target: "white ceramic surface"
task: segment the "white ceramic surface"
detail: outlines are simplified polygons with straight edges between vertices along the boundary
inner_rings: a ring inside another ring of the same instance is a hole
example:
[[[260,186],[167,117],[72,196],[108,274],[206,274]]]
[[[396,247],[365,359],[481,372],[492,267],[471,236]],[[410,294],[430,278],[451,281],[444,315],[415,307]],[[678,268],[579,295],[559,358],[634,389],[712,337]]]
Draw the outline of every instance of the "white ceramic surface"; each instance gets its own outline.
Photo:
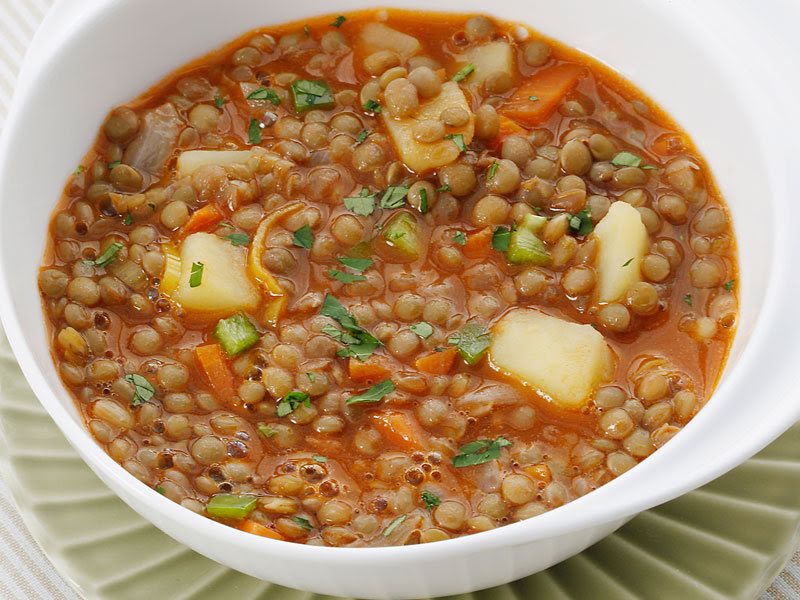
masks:
[[[635,469],[593,493],[535,519],[481,534],[434,544],[404,548],[354,549],[308,547],[249,536],[182,509],[139,483],[116,465],[87,435],[50,362],[35,280],[50,211],[65,179],[90,144],[104,114],[114,104],[131,98],[174,68],[255,26],[370,5],[362,0],[273,4],[258,0],[170,0],[73,0],[69,19],[42,27],[50,43],[37,40],[0,142],[0,314],[25,376],[43,404],[84,459],[123,500],[167,533],[205,555],[250,574],[291,586],[337,595],[405,598],[456,593],[510,581],[545,567],[588,546],[638,512],[694,488],[738,464],[787,428],[799,415],[791,365],[800,363],[800,348],[794,346],[800,323],[790,318],[798,288],[791,269],[800,260],[800,245],[793,234],[793,206],[788,187],[796,125],[779,119],[789,84],[761,62],[757,30],[748,29],[717,0],[687,2],[607,0],[601,3],[566,0],[507,1],[492,8],[496,16],[523,21],[616,67],[661,103],[690,132],[708,160],[733,211],[741,254],[742,316],[730,364],[712,401],[673,441]],[[479,0],[441,0],[438,10],[485,11]],[[421,0],[397,1],[392,5],[428,8]]]

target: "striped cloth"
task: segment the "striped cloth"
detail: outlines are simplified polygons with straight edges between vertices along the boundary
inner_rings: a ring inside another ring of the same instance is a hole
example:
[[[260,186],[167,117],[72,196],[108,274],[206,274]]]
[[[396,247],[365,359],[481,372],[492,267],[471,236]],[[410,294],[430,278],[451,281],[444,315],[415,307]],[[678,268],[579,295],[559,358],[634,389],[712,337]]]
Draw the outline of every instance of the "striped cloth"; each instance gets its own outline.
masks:
[[[44,555],[24,524],[5,485],[0,479],[0,597],[4,600],[80,600],[80,596],[69,586]],[[54,0],[0,0],[0,130],[13,92],[17,71],[35,30]],[[762,596],[761,600],[800,600],[800,552],[798,552],[766,593]]]

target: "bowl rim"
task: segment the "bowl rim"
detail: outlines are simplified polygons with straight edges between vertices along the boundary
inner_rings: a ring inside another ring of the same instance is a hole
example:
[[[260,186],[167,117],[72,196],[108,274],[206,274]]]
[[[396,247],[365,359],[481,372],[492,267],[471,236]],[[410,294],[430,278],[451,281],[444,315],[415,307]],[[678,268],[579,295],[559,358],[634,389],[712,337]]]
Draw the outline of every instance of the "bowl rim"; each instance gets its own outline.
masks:
[[[625,518],[703,484],[743,461],[774,439],[800,415],[800,407],[760,424],[758,435],[725,455],[709,458],[704,467],[677,484],[639,488],[639,494],[611,504],[600,502],[634,479],[657,481],[651,474],[689,443],[668,444],[629,472],[609,482],[590,494],[529,520],[503,526],[491,531],[459,537],[435,544],[396,547],[358,548],[321,547],[290,543],[250,535],[183,508],[144,485],[117,464],[91,437],[87,430],[68,413],[45,380],[19,321],[11,293],[13,282],[8,276],[5,257],[0,246],[0,316],[15,355],[36,396],[83,459],[116,493],[115,485],[125,491],[124,499],[135,510],[152,522],[151,510],[189,530],[206,530],[209,537],[219,538],[244,549],[275,549],[291,559],[318,558],[332,565],[349,565],[356,555],[364,568],[372,564],[396,565],[440,555],[460,556],[479,550],[485,551],[573,533],[585,528]],[[757,372],[757,358],[771,356],[768,343],[789,330],[800,332],[800,325],[787,323],[780,318],[780,307],[791,308],[789,257],[800,258],[800,244],[791,238],[791,232],[777,214],[772,216],[775,234],[772,242],[773,256],[785,259],[769,267],[772,272],[754,332],[738,360],[741,368],[716,388],[713,397],[730,394],[747,372]],[[0,182],[5,179],[8,154],[25,121],[24,99],[44,80],[59,58],[54,52],[42,62],[38,72],[28,72],[27,84],[16,94],[0,140]],[[81,36],[86,35],[122,0],[111,0],[84,14],[57,44],[60,53],[68,54]],[[771,181],[780,187],[774,192],[784,206],[788,206],[788,160],[770,163]],[[772,86],[747,86],[732,83],[748,103],[762,107],[777,90]],[[791,372],[787,368],[785,378],[769,380],[774,394],[792,390]],[[777,118],[761,110],[761,122],[771,121],[768,137],[775,140],[778,136]],[[675,439],[699,430],[701,425],[696,416]],[[717,52],[722,52],[722,41],[716,36],[713,44]],[[729,76],[735,75],[730,65],[721,60]],[[752,65],[763,69],[763,65],[753,58]],[[0,219],[4,201],[0,197]]]

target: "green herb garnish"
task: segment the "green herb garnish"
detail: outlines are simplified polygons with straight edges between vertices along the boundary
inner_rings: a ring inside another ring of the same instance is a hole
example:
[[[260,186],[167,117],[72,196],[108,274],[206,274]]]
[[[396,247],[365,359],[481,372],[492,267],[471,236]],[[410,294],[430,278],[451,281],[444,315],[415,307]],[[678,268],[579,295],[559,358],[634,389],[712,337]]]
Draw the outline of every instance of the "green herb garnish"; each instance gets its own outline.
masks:
[[[452,239],[459,245],[464,246],[466,243],[466,236],[464,232],[462,231],[458,231],[453,234],[453,235]]]
[[[260,87],[255,90],[246,96],[246,99],[251,100],[267,100],[276,106],[281,104],[281,100],[276,91],[270,88]]]
[[[361,191],[359,196],[353,197],[345,197],[343,200],[345,207],[352,212],[364,216],[369,216],[375,211],[375,200],[376,194],[370,192],[368,188],[364,187]]]
[[[272,425],[264,423],[258,423],[257,428],[259,433],[266,438],[270,438],[274,436],[277,432]]]
[[[454,142],[454,143],[462,153],[467,151],[467,147],[462,134],[449,134],[444,137]]]
[[[460,82],[467,78],[471,74],[475,71],[475,64],[469,63],[461,69],[452,77],[452,81],[456,82]]]
[[[129,211],[123,218],[123,223],[124,225],[129,226],[133,224],[133,217]]]
[[[458,350],[462,358],[471,366],[477,364],[484,355],[491,342],[491,337],[484,325],[475,321],[468,323],[458,332],[448,337],[448,344],[455,346]]]
[[[331,269],[327,271],[328,276],[341,282],[345,284],[348,284],[356,282],[364,281],[367,279],[364,275],[347,273],[336,269]]]
[[[76,167],[73,172],[74,175],[78,175],[82,174],[85,170],[85,166],[84,165],[80,165]]]
[[[421,494],[421,498],[427,509],[430,510],[441,504],[441,499],[435,494],[427,490],[423,490]]]
[[[723,285],[723,286],[726,291],[731,291],[733,288],[735,284],[735,280],[730,280]]]
[[[365,129],[360,132],[356,138],[357,145],[362,143],[366,140],[370,133],[370,131],[366,129]]]
[[[363,272],[375,263],[371,258],[359,258],[341,257],[337,259],[339,263],[349,268],[359,272]]]
[[[380,200],[380,204],[381,208],[394,209],[404,206],[409,189],[407,186],[388,186]]]
[[[326,463],[328,460],[328,458],[324,456],[318,455],[313,455],[312,458],[315,462],[322,463]]]
[[[377,114],[381,113],[382,109],[381,105],[378,101],[374,99],[369,99],[363,106],[364,110],[370,112]]]
[[[616,154],[611,160],[611,164],[615,166],[630,167],[639,167],[643,169],[655,169],[656,167],[649,165],[645,165],[643,159],[637,155],[627,151],[623,151]]]
[[[490,166],[488,170],[487,171],[487,179],[492,179],[496,174],[499,168],[499,163],[495,160]]]
[[[530,97],[529,95],[529,100],[534,102],[539,101],[540,98],[539,97],[535,95],[531,95]]]
[[[155,389],[149,381],[144,377],[135,373],[133,374],[128,374],[123,377],[124,380],[134,385],[134,394],[130,404],[133,406],[138,406],[152,399],[155,394]]]
[[[112,242],[98,258],[93,261],[93,264],[104,268],[106,267],[115,261],[118,253],[123,248],[123,244],[119,242]]]
[[[309,521],[305,518],[297,516],[294,516],[290,519],[302,528],[308,531],[313,530],[313,527]]]
[[[235,232],[237,233],[232,233],[223,237],[231,242],[232,245],[237,246],[246,246],[250,243],[250,239],[247,234],[241,233]]]
[[[162,495],[166,495],[166,491],[162,486],[158,485],[157,484],[154,488],[154,490],[158,493]]]
[[[347,405],[362,403],[371,403],[378,402],[383,399],[386,395],[394,391],[396,386],[394,384],[389,378],[376,384],[360,394],[352,396],[345,401]]]
[[[448,192],[452,189],[451,188],[449,184],[445,183],[435,190],[435,191],[440,192]]]
[[[432,325],[427,322],[423,321],[410,326],[410,330],[416,334],[423,339],[427,339],[429,337],[434,333],[434,329]]]
[[[630,259],[629,259],[624,263],[623,263],[622,267],[626,267],[630,265],[634,259],[632,256]]]
[[[594,228],[594,225],[592,221],[589,208],[585,208],[576,215],[573,215],[569,220],[569,227],[572,232],[580,236],[585,236],[592,232]]]
[[[278,403],[276,413],[278,417],[284,417],[291,413],[303,404],[310,409],[311,403],[310,396],[303,392],[297,391],[293,391],[286,394]]]
[[[421,214],[426,214],[429,209],[429,203],[427,194],[427,190],[424,188],[419,189],[420,202],[419,209]]]
[[[262,129],[261,124],[256,118],[251,118],[248,129],[248,138],[251,145],[257,145],[261,143],[262,139]]]
[[[190,287],[193,288],[197,287],[201,285],[202,281],[204,266],[203,262],[193,262],[191,266],[189,282]]]
[[[333,93],[329,85],[325,81],[317,80],[304,80],[295,80],[291,85],[294,100],[295,110],[300,113],[306,112],[313,109],[328,109],[333,107],[335,103]]]
[[[473,441],[461,447],[457,455],[453,457],[452,462],[455,467],[460,468],[482,464],[499,458],[501,448],[512,445],[510,441],[501,436],[494,440],[488,440],[486,439]]]
[[[509,248],[511,230],[507,227],[499,226],[495,228],[492,237],[492,248],[501,252],[507,252]]]
[[[218,95],[216,95],[214,99],[214,103],[215,107],[220,108],[225,104],[225,100],[222,96]]]
[[[320,313],[333,319],[342,326],[344,330],[328,325],[321,328],[323,333],[345,345],[345,347],[337,351],[337,356],[344,358],[352,357],[362,361],[366,360],[381,344],[378,340],[367,331],[359,326],[354,318],[333,295],[326,294]]]
[[[342,15],[338,15],[334,21],[330,23],[330,26],[338,28],[345,22],[346,18],[346,17]]]
[[[693,300],[692,295],[687,293],[683,296],[682,300],[689,306],[693,306]]]
[[[401,524],[407,519],[407,515],[401,515],[392,521],[383,532],[383,536],[387,537]]]
[[[115,167],[120,165],[121,163],[122,162],[118,160],[116,161],[110,162],[106,165],[109,170],[113,170]]]
[[[311,249],[314,238],[313,233],[309,225],[307,223],[293,233],[293,245],[306,249]]]

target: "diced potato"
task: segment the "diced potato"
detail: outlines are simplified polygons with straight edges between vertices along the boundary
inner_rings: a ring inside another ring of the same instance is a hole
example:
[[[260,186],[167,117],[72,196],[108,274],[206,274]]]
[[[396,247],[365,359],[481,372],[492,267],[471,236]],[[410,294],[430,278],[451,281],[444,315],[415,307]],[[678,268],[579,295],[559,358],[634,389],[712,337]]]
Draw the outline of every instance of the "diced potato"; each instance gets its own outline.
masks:
[[[365,25],[362,30],[360,35],[361,43],[361,49],[365,56],[380,50],[390,50],[395,52],[400,55],[404,60],[416,54],[421,50],[421,44],[415,37],[398,31],[380,23],[371,22]]]
[[[579,409],[588,403],[597,387],[608,379],[613,361],[613,354],[600,333],[591,326],[569,322],[532,309],[517,308],[509,312],[493,327],[489,358],[493,365],[510,376],[546,395],[557,405],[566,409]]]
[[[462,63],[474,65],[474,70],[466,81],[470,83],[482,84],[487,77],[493,73],[504,72],[513,77],[516,72],[514,51],[509,43],[505,41],[495,41],[470,48],[464,55]]]
[[[239,311],[247,311],[255,309],[259,302],[258,290],[247,274],[246,263],[247,249],[236,246],[218,236],[206,233],[194,233],[185,238],[180,248],[181,270],[179,283],[171,298],[189,313],[216,318],[229,315]],[[191,287],[190,278],[193,263],[202,263],[202,275],[199,286]]]
[[[470,144],[474,134],[474,118],[467,100],[458,84],[454,82],[447,82],[442,85],[441,93],[436,97],[421,105],[415,117],[397,119],[383,112],[382,116],[401,160],[412,170],[419,173],[435,169],[455,161],[462,152],[451,138],[432,143],[425,143],[417,141],[414,136],[414,127],[419,120],[438,119],[444,109],[452,107],[463,108],[471,114],[467,124],[459,128],[451,128],[450,133],[463,135],[464,144]]]
[[[633,284],[641,281],[640,264],[649,247],[649,236],[638,211],[627,202],[619,201],[612,204],[607,214],[598,224],[594,231],[594,236],[599,245],[596,259],[598,300],[603,303],[620,301]]]

